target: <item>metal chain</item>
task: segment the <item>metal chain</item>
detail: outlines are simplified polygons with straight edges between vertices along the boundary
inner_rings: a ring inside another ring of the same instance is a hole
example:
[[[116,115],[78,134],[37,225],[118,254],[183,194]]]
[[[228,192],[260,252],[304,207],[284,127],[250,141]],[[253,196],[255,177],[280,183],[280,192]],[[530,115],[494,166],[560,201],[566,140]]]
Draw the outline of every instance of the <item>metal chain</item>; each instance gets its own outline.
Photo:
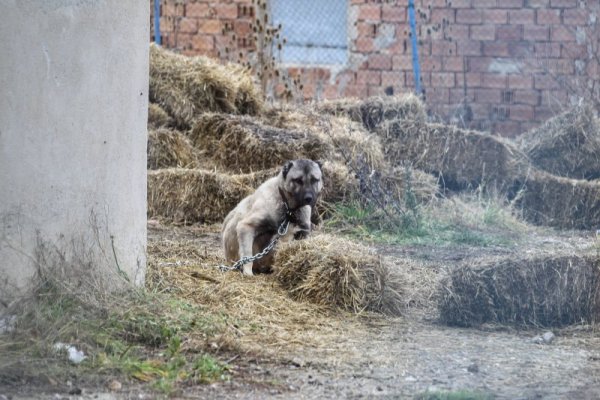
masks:
[[[278,228],[277,234],[265,248],[260,252],[252,256],[243,257],[231,266],[223,265],[223,264],[218,267],[222,272],[225,272],[233,270],[241,270],[244,265],[255,261],[260,259],[264,257],[271,252],[277,243],[279,239],[287,233],[290,223],[289,212],[285,215],[284,219]]]

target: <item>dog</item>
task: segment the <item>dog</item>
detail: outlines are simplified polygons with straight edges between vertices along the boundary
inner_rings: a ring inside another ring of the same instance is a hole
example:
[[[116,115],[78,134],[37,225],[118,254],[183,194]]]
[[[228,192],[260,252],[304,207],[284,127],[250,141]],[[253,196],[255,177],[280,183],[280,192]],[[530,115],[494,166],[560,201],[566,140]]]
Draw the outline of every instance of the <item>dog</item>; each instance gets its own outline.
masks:
[[[290,222],[287,233],[280,240],[303,239],[311,233],[311,214],[323,186],[321,164],[311,160],[299,159],[286,162],[278,175],[269,179],[259,186],[254,193],[243,199],[226,217],[223,224],[222,237],[223,248],[228,262],[234,262],[242,258],[254,255],[262,251],[274,238],[277,234],[279,226],[287,215]],[[272,271],[273,252],[262,258],[244,265],[242,271],[246,276],[254,273],[268,273]]]

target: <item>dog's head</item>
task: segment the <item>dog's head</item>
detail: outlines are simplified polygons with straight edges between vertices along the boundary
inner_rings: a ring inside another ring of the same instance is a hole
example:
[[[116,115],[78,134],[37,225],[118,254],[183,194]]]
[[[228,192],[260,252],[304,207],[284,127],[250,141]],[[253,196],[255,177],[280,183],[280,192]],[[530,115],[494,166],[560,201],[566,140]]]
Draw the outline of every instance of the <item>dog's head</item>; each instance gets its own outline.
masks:
[[[319,195],[323,187],[321,165],[320,163],[311,160],[299,159],[300,160],[289,161],[283,166],[282,173],[283,182],[281,188],[290,208],[295,209],[307,205],[314,206]]]

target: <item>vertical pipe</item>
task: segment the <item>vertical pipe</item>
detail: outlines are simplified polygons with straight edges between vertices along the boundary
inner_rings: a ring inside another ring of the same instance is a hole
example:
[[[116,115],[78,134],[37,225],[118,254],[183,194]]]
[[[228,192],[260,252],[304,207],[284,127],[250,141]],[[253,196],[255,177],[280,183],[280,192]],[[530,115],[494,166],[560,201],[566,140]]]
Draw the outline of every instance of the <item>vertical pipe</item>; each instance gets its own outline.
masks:
[[[154,36],[154,40],[157,45],[161,45],[160,19],[160,0],[154,0],[154,32],[155,32]]]
[[[420,71],[420,67],[418,53],[417,38],[414,0],[408,0],[408,6],[409,20],[411,31],[412,57],[415,86],[417,94],[421,95]]]

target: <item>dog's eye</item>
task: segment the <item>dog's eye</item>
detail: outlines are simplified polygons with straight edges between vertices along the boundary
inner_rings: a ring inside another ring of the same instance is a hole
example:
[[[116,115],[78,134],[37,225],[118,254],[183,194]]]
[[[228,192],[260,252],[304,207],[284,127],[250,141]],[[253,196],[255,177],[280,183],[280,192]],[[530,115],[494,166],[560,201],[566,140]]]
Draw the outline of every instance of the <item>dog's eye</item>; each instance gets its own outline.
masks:
[[[303,182],[302,178],[296,178],[291,180],[293,181],[293,182],[297,184],[302,185],[303,183]]]
[[[321,179],[313,178],[311,180],[312,185],[313,184],[315,184],[319,182],[320,180]]]

